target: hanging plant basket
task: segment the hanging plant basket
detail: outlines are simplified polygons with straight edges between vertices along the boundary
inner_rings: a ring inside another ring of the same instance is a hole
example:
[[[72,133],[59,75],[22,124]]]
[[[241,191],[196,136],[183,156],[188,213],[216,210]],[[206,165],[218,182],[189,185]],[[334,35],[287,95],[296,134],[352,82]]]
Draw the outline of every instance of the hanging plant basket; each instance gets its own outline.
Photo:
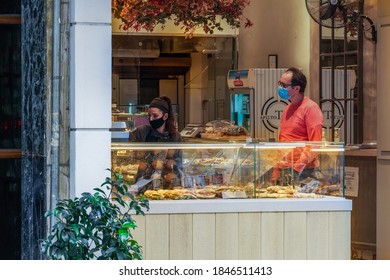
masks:
[[[114,18],[121,19],[123,23],[120,27],[124,30],[133,30],[138,31],[142,28],[148,31],[153,31],[156,26],[161,25],[163,29],[168,21],[173,21],[174,24],[182,26],[186,35],[191,37],[197,28],[202,28],[206,34],[213,34],[214,30],[223,31],[221,20],[224,20],[231,28],[239,28],[241,23],[241,18],[246,18],[245,27],[249,27],[254,24],[242,14],[244,9],[250,2],[250,0],[173,0],[169,1],[163,0],[112,0],[112,10]]]

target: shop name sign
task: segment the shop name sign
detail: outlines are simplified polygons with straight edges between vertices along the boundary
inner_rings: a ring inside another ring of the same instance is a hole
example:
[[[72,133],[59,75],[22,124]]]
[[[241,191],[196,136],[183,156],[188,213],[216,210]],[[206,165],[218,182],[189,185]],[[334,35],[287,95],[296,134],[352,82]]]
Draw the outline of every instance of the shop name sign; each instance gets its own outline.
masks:
[[[277,131],[280,125],[281,116],[284,109],[288,104],[285,100],[280,100],[274,97],[270,97],[263,105],[261,109],[261,113],[260,117],[261,121],[264,126],[268,131],[273,132]]]
[[[287,101],[281,100],[274,97],[270,97],[270,98],[266,100],[261,109],[260,119],[264,127],[269,131],[273,133],[277,131],[280,126],[280,122],[284,108],[289,104]],[[332,106],[330,101],[322,103],[322,109],[324,120],[323,127],[328,129],[332,128],[332,118],[334,121],[334,128],[339,128],[343,125],[344,121],[344,108],[341,102],[337,101],[335,102],[334,111],[334,116],[332,116]]]
[[[324,120],[323,127],[328,129],[337,128],[341,128],[344,122],[344,116],[345,112],[343,104],[339,101],[335,101],[334,104],[334,115],[332,115],[332,103],[329,101],[325,101],[327,102],[322,103],[322,109]],[[332,119],[334,123],[332,127]]]

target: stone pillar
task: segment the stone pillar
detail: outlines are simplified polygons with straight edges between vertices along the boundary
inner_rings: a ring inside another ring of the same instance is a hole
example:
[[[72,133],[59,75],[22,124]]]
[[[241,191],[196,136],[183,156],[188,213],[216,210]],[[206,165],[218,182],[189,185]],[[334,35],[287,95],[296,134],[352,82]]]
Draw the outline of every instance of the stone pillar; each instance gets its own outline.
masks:
[[[46,69],[47,65],[46,46],[46,1],[38,0],[22,0],[22,69],[22,176],[22,222],[21,226],[22,244],[22,248],[21,259],[41,259],[39,244],[39,239],[44,238],[45,228],[45,224],[44,213],[46,209],[46,172],[45,168],[47,156],[45,139],[46,129]]]

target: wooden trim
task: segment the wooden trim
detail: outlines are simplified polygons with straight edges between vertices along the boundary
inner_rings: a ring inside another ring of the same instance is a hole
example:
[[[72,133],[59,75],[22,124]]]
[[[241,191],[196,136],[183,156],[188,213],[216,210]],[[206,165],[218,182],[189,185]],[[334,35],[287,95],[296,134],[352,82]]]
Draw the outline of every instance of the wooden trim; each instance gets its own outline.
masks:
[[[19,149],[0,149],[0,159],[20,158],[22,157],[22,151]]]
[[[139,66],[143,67],[147,66],[152,67],[191,67],[191,58],[189,57],[181,57],[177,58],[165,57],[161,57],[154,59],[144,59],[134,58],[116,57],[114,58],[113,59],[113,66]]]
[[[4,14],[0,15],[0,24],[21,24],[21,15],[17,14]]]

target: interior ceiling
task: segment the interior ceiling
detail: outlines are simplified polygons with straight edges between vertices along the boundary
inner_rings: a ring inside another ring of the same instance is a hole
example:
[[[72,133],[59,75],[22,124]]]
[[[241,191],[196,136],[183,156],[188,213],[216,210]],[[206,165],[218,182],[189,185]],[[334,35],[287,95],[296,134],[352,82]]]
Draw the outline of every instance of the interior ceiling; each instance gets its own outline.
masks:
[[[149,36],[127,35],[112,35],[113,73],[117,73],[122,77],[166,77],[172,75],[183,75],[188,71],[191,66],[191,53],[196,52],[200,52],[204,49],[215,49],[215,38],[186,38],[182,36],[178,37],[166,36]]]
[[[120,52],[125,53],[126,51],[129,56],[126,57],[151,57],[147,54],[155,54],[159,53],[172,54],[177,54],[197,52],[201,52],[204,50],[215,50],[216,42],[217,38],[211,37],[200,37],[186,38],[182,36],[149,36],[127,35],[112,35],[112,47],[114,56],[121,57]]]
[[[113,73],[117,73],[121,76],[132,77],[150,75],[162,76],[175,75],[182,75],[186,73],[191,66],[191,53],[212,53],[219,48],[218,52],[224,49],[224,44],[232,37],[200,37],[186,38],[183,36],[152,36],[130,35],[113,35],[112,39]]]

